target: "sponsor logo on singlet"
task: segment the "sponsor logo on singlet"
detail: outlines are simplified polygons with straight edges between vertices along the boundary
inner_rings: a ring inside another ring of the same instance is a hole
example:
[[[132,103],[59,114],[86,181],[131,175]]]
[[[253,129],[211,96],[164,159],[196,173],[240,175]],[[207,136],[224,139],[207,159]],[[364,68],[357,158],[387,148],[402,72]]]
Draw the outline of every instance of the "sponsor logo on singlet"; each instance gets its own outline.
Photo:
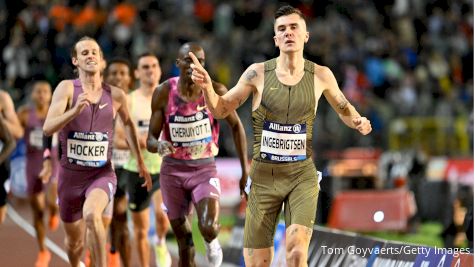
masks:
[[[41,128],[35,128],[31,130],[28,137],[28,141],[31,147],[33,147],[37,149],[42,149],[43,147],[43,132]]]
[[[261,158],[268,160],[279,162],[292,162],[304,160],[306,159],[306,124],[284,124],[268,121],[264,121],[261,143],[260,154]]]
[[[169,121],[170,135],[173,146],[178,147],[188,147],[202,145],[206,144],[211,142],[212,138],[212,133],[210,121],[208,114],[205,112],[198,112],[193,115],[189,116],[171,115]]]
[[[78,165],[82,166],[95,167],[101,167],[105,165],[107,161],[108,149],[109,142],[107,132],[77,132],[73,131],[69,132],[67,142],[67,150],[66,155],[69,163]]]
[[[149,119],[144,119],[146,120],[138,120],[138,125],[137,129],[139,134],[141,135],[146,134],[148,133],[150,121]]]

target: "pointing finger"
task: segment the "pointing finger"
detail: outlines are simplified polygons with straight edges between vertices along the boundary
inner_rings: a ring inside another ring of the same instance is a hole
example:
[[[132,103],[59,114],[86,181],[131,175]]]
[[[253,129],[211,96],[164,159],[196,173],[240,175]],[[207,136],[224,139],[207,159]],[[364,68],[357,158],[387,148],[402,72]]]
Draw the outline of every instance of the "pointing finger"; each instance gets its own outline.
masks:
[[[202,66],[196,56],[191,52],[189,52],[189,56],[190,56],[192,60],[194,65],[199,69],[202,69]]]

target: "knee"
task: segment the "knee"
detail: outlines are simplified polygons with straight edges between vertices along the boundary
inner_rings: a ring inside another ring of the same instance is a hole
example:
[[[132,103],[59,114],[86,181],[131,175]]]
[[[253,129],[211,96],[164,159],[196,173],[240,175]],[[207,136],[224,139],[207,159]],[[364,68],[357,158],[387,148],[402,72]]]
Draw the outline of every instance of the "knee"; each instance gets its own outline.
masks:
[[[201,233],[204,239],[208,242],[210,242],[216,238],[219,232],[219,227],[220,229],[218,222],[213,220],[208,220],[204,222],[200,222],[199,226],[200,230]]]
[[[65,245],[68,251],[75,251],[82,250],[82,249],[84,245],[84,241],[81,239],[74,240],[70,238],[66,237],[65,240]]]
[[[187,250],[193,248],[194,246],[192,235],[192,233],[190,232],[185,232],[187,233],[175,234],[177,238],[177,242],[180,250]]]
[[[135,227],[134,230],[134,234],[135,232],[136,239],[141,240],[147,239],[148,237],[148,230],[142,227]]]
[[[88,229],[97,229],[95,228],[99,226],[97,225],[102,225],[102,217],[100,213],[94,212],[86,212],[84,216],[85,221]]]

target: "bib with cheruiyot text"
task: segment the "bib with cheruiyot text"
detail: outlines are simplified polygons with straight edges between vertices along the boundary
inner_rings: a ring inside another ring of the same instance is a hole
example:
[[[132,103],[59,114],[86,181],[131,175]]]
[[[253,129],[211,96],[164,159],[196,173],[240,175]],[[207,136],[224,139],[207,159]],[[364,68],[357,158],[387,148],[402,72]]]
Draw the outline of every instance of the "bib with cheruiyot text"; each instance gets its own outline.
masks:
[[[304,160],[306,159],[306,124],[282,124],[274,122],[264,121],[264,126],[263,126],[260,151],[261,159],[264,159],[279,162],[292,162]]]
[[[35,128],[31,130],[28,137],[29,138],[28,141],[30,146],[35,148],[38,149],[42,149],[43,147],[43,132],[41,128]]]
[[[196,146],[206,144],[212,142],[212,133],[211,129],[210,120],[207,113],[203,112],[198,112],[193,115],[189,116],[171,115],[169,121],[170,137],[174,147],[185,147]]]
[[[73,132],[69,132],[67,142],[67,150],[66,154],[67,158],[70,163],[82,166],[95,167],[100,167],[104,166],[107,162],[109,140],[108,142],[108,136],[106,132]]]

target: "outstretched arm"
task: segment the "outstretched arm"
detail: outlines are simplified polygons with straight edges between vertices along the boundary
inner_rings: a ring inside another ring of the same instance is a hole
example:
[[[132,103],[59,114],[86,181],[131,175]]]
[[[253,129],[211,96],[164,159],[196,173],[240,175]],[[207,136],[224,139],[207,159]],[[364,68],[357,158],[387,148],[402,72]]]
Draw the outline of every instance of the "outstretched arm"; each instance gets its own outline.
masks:
[[[247,145],[247,141],[244,128],[238,115],[236,111],[232,111],[225,119],[231,128],[236,149],[240,162],[242,171],[242,175],[240,181],[240,187],[241,195],[245,196],[244,188],[246,184],[247,178],[249,173],[248,162]],[[223,85],[215,82],[213,82],[213,86],[215,91],[218,95],[222,95],[226,94],[227,90]]]
[[[138,138],[135,126],[130,116],[127,105],[127,99],[125,94],[122,90],[112,86],[114,101],[121,103],[117,111],[123,123],[126,135],[127,141],[129,145],[130,150],[137,160],[138,167],[139,171],[139,175],[145,179],[145,183],[141,185],[146,187],[149,192],[152,188],[152,181],[149,173],[144,163],[143,157],[139,147]]]
[[[357,130],[363,135],[369,134],[372,130],[371,123],[366,117],[362,117],[354,107],[346,98],[343,94],[339,88],[336,80],[332,72],[329,68],[325,67],[317,66],[315,73],[317,80],[321,83],[324,88],[323,94],[332,107],[338,114],[341,120],[349,127]]]
[[[193,68],[192,79],[194,83],[201,87],[201,88],[204,93],[208,107],[215,118],[222,119],[228,116],[233,111],[243,104],[252,92],[256,90],[257,86],[256,85],[258,80],[257,77],[258,76],[256,64],[251,65],[244,73],[239,80],[235,87],[230,90],[225,95],[221,96],[214,91],[212,81],[209,75],[200,63],[194,54],[190,52],[189,54],[193,61],[192,68]]]

